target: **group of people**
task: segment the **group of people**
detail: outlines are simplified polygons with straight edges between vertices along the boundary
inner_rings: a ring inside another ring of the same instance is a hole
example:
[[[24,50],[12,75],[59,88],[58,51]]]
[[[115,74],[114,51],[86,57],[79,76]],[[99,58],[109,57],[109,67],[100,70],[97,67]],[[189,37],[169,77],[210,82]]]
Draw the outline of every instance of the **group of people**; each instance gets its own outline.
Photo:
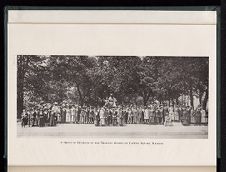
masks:
[[[184,125],[190,125],[191,123],[196,125],[200,125],[208,122],[208,112],[203,109],[200,105],[194,110],[189,106],[169,106],[165,104],[152,104],[148,106],[143,106],[129,105],[125,106],[119,105],[110,106],[106,103],[104,106],[100,107],[82,106],[71,104],[59,104],[55,102],[53,105],[48,105],[43,103],[36,107],[28,109],[24,109],[22,114],[21,123],[23,128],[27,125],[31,127],[34,126],[44,127],[45,126],[55,126],[60,123],[85,124],[93,124],[96,126],[123,126],[129,124],[137,124],[160,125],[171,126],[175,122],[180,122]]]

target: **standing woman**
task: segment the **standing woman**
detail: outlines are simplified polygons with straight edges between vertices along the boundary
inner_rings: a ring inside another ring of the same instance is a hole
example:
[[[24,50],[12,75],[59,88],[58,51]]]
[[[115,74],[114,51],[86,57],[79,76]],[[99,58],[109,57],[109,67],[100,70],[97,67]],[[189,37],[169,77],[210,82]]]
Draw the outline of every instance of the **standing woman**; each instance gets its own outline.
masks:
[[[149,110],[149,124],[154,124],[155,123],[155,119],[154,106],[151,105],[150,109]]]
[[[169,109],[167,105],[165,103],[165,106],[163,108],[163,115],[162,120],[164,124],[166,120],[167,117],[167,123],[169,119],[168,117],[169,115]]]
[[[175,121],[179,121],[179,111],[178,106],[175,106],[174,111],[174,119]]]
[[[160,107],[156,106],[155,109],[155,123],[157,124],[161,124],[162,121],[161,120]]]
[[[31,110],[29,109],[28,108],[27,115],[27,125],[30,127],[31,114]]]
[[[135,116],[136,112],[136,110],[133,106],[132,109],[131,113],[132,121],[131,119],[133,125],[135,122],[135,118],[136,114]]]
[[[105,125],[104,110],[103,106],[100,110],[100,125],[103,126]]]
[[[159,112],[160,124],[164,124],[164,118],[163,109],[163,105],[160,105],[159,110],[158,114]]]
[[[119,126],[123,126],[123,116],[122,107],[119,107],[118,112],[118,117],[117,115],[118,119],[118,124]]]
[[[190,125],[190,109],[188,105],[185,109],[184,107],[183,113],[183,117],[182,124],[186,126]]]
[[[86,111],[84,107],[81,109],[81,113],[80,118],[81,124],[84,124],[85,123],[85,119]]]
[[[80,105],[78,108],[77,119],[77,123],[80,124],[81,124],[81,117],[82,109]]]
[[[52,106],[50,113],[50,120],[49,125],[52,126],[54,125],[54,113],[53,108]]]
[[[73,122],[78,123],[77,121],[78,117],[78,106],[76,104],[75,109],[75,121]]]
[[[136,123],[141,124],[141,121],[142,111],[141,107],[138,107],[138,122]]]
[[[127,124],[128,124],[128,108],[127,106],[124,110],[124,119],[125,119],[124,123]]]
[[[40,118],[39,119],[40,111],[40,107],[39,105],[37,109],[36,120],[36,126],[39,126]]]
[[[39,125],[39,127],[44,127],[44,114],[43,109],[44,108],[40,109],[39,116],[40,120]]]
[[[61,122],[61,116],[60,109],[57,103],[55,105],[55,113],[54,117],[55,121],[54,119],[54,125],[56,125],[56,124]]]
[[[66,104],[66,123],[70,123],[70,115],[71,117],[70,112],[70,108],[68,104]]]
[[[114,108],[113,108],[112,121],[113,126],[116,126],[117,124],[117,110]]]
[[[91,109],[92,111],[91,106],[89,106],[88,109],[88,124],[91,124],[91,117],[92,119],[91,114]]]
[[[37,107],[35,107],[32,118],[32,126],[35,126],[36,124],[37,111]]]
[[[173,107],[172,104],[169,108],[169,118],[172,120],[170,121],[174,121],[175,120],[174,115]]]
[[[105,107],[104,115],[105,119],[105,125],[108,126],[109,126],[109,111],[107,107]]]
[[[134,116],[134,123],[137,124],[139,123],[138,110],[137,106],[135,107]]]
[[[122,116],[122,112],[121,114],[122,110],[121,112],[121,107],[118,106],[116,112],[117,110],[117,125],[120,125],[120,120],[121,122],[120,116]],[[119,113],[120,113],[120,114],[119,115]]]
[[[88,106],[86,108],[85,121],[85,123],[88,124],[89,122],[89,116],[90,110]]]
[[[26,123],[26,112],[24,108],[21,116],[21,124],[22,128],[25,127]]]
[[[144,111],[145,111],[144,107],[142,107],[141,116],[141,123],[144,124]]]
[[[147,107],[145,107],[144,114],[144,123],[147,124],[148,124],[149,116],[149,111]]]
[[[201,123],[206,124],[207,124],[206,116],[206,112],[202,107],[201,110]]]
[[[70,110],[70,116],[71,114],[70,118],[70,122],[73,123],[75,122],[75,108],[73,104]]]
[[[82,123],[80,122],[81,110],[81,106],[78,106],[77,113],[77,119],[76,120],[78,124]]]
[[[65,104],[63,104],[62,113],[62,122],[65,123],[66,123],[66,108]]]
[[[93,106],[90,110],[90,123],[93,124],[94,122],[94,118],[95,116]]]
[[[99,126],[100,124],[100,119],[99,112],[99,108],[95,108],[94,110],[95,118],[95,126]]]
[[[112,108],[109,109],[108,118],[108,122],[109,126],[112,124],[112,120],[113,112]]]
[[[164,126],[172,126],[172,115],[171,113],[170,115],[170,110],[172,114],[172,112],[170,109],[170,107],[169,109],[166,105],[166,108],[165,106],[163,110],[164,114]]]
[[[46,106],[44,109],[44,126],[47,126],[48,124],[48,110]]]
[[[183,117],[183,110],[181,106],[179,106],[178,109],[179,122],[181,122],[181,120]]]
[[[201,115],[202,117],[201,110],[201,106],[198,106],[196,110],[195,119],[195,123],[196,125],[200,125],[201,123]]]
[[[128,124],[132,124],[132,112],[131,108],[129,108],[127,109],[128,115]]]

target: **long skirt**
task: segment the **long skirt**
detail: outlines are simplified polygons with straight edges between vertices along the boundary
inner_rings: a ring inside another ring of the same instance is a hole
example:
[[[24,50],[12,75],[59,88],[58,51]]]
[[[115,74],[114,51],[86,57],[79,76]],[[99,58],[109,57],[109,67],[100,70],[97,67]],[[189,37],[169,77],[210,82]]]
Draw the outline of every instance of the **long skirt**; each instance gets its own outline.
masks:
[[[119,125],[122,126],[123,126],[123,118],[121,116],[119,119]]]
[[[70,114],[68,112],[66,115],[66,123],[69,123],[70,121]]]
[[[192,124],[196,123],[195,118],[195,116],[193,115],[191,115],[191,122]]]
[[[207,124],[208,119],[207,121],[207,116],[204,114],[202,114],[201,117],[201,123],[205,124],[206,122]]]
[[[154,116],[150,116],[149,121],[149,123],[153,124],[154,122],[155,124],[155,117]]]
[[[201,115],[197,115],[195,118],[195,124],[196,124],[200,125],[201,123]]]
[[[132,124],[132,116],[130,114],[128,117],[128,121],[127,122],[128,124]]]
[[[96,116],[94,122],[95,126],[99,126],[100,125],[100,121],[99,117]]]
[[[144,115],[144,120],[148,120],[149,119],[149,115],[147,114]]]
[[[55,126],[55,114],[51,114],[50,117],[50,126]]]
[[[40,117],[40,122],[39,127],[44,127],[45,124],[44,117]]]
[[[100,125],[103,126],[105,125],[105,118],[100,118]]]
[[[75,115],[71,115],[70,122],[75,122]]]
[[[26,118],[22,118],[22,122],[21,123],[22,127],[25,127],[26,123]]]
[[[171,121],[175,121],[175,117],[173,112],[171,112],[170,114],[169,112],[169,116],[171,120]]]
[[[57,114],[57,122],[60,123],[61,123],[61,115],[59,114]]]
[[[176,111],[174,114],[174,119],[175,121],[179,121],[179,113]]]
[[[117,124],[117,117],[113,117],[112,120],[113,126],[116,126]],[[131,122],[132,122],[132,121],[131,120]]]
[[[185,114],[182,120],[182,124],[186,126],[189,125],[190,125],[191,120],[189,115],[187,114],[186,116]]]

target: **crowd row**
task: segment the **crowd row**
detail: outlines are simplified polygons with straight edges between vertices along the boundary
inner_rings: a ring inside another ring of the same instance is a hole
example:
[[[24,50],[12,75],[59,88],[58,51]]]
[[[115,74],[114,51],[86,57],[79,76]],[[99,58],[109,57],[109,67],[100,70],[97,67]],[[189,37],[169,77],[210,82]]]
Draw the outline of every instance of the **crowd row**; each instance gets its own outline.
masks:
[[[50,107],[44,106],[44,105],[37,108],[33,108],[28,110],[24,109],[21,120],[22,127],[29,126],[37,126],[41,127],[48,126],[56,126],[57,123],[63,123],[86,124],[94,124],[97,126],[123,126],[127,124],[156,124],[168,126],[168,125],[172,125],[174,121],[182,122],[183,125],[189,125],[192,123],[199,125],[203,123],[207,124],[208,118],[208,112],[203,109],[199,105],[194,111],[191,107],[179,106],[172,107],[174,106],[152,105],[145,107],[129,106],[125,107],[121,106],[113,107],[83,107],[75,105],[68,105],[60,106],[55,103]]]

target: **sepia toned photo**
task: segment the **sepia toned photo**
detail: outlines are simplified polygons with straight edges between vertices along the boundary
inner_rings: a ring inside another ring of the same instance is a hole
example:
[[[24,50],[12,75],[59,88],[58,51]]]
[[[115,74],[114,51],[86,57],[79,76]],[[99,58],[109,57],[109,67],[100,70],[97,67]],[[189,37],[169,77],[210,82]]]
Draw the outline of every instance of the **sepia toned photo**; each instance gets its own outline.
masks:
[[[209,61],[208,57],[147,56],[98,56],[64,55],[17,55],[17,137],[75,137],[131,138],[184,139],[208,139],[208,127]]]
[[[7,31],[7,112],[8,162],[9,166],[116,166],[216,166],[216,160],[218,107],[217,102],[217,72],[218,68],[217,39],[217,11],[209,11],[129,10],[13,10],[8,10]]]

